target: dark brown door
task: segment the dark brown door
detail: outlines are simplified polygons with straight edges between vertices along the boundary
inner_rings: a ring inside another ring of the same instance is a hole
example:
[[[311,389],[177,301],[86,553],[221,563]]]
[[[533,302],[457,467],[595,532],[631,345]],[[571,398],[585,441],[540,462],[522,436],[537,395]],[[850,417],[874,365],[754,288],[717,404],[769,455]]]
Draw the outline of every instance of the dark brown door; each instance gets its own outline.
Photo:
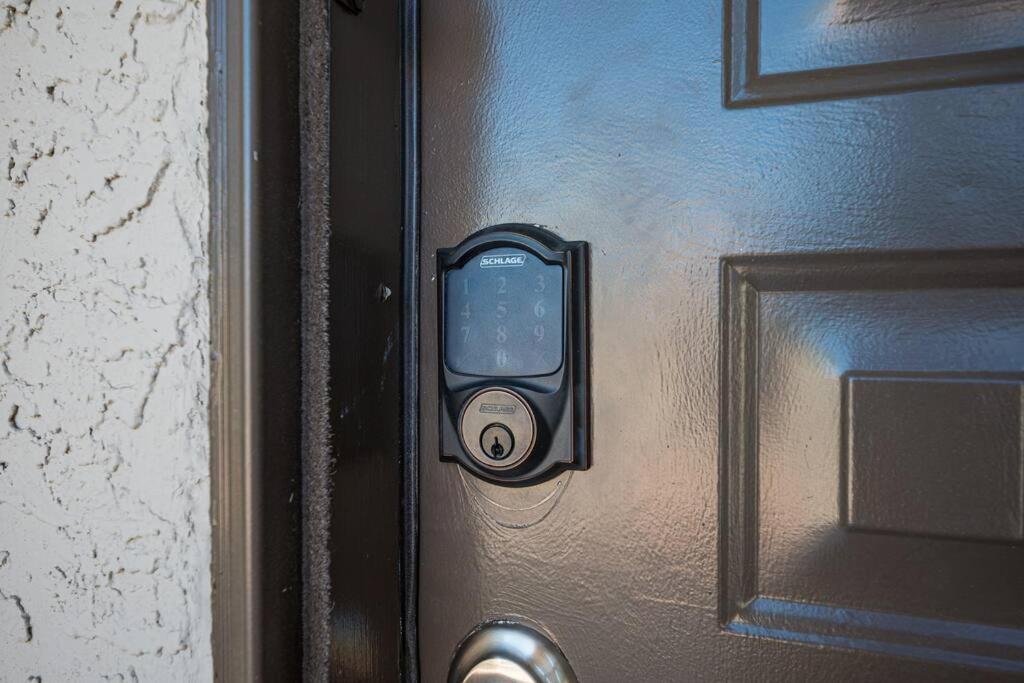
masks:
[[[485,483],[438,459],[437,404],[424,397],[421,426],[420,653],[424,681],[442,681],[459,640],[480,622],[508,616],[542,629],[560,646],[582,681],[1001,679],[1024,674],[1024,456],[1022,450],[1024,359],[1024,85],[1024,1],[771,0],[628,2],[425,2],[422,20],[422,395],[436,396],[435,253],[487,224],[540,222],[567,239],[591,242],[593,468],[516,490]]]

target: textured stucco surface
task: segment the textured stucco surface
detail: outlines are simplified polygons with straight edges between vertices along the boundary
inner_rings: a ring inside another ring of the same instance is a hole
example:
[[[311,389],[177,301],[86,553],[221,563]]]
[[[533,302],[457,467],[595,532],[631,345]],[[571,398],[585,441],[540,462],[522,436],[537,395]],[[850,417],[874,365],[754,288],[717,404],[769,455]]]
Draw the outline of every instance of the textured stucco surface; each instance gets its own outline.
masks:
[[[128,680],[185,681],[210,680],[209,467],[207,409],[208,378],[206,64],[206,24],[204,3],[184,0],[8,0],[0,5],[0,410],[0,650],[0,681]]]

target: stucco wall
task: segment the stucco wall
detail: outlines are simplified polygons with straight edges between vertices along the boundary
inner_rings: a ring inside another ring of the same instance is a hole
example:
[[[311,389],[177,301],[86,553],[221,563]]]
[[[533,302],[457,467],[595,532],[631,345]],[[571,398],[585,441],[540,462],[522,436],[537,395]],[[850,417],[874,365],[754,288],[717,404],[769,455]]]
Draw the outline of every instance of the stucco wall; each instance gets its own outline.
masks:
[[[209,470],[207,407],[208,375],[208,208],[206,118],[206,11],[202,2],[183,0],[8,0],[0,6],[0,413],[5,418],[0,427],[0,681],[155,680],[210,680]]]

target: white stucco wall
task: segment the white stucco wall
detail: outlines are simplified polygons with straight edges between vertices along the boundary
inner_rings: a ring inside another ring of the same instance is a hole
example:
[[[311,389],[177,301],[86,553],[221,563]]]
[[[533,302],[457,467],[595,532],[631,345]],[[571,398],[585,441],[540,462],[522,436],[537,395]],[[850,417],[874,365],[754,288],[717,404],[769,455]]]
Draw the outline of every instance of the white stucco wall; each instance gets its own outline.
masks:
[[[5,0],[0,11],[0,416],[0,681],[126,680],[184,681],[211,680],[210,634],[208,393],[208,211],[206,113],[207,52],[205,6],[193,0]]]

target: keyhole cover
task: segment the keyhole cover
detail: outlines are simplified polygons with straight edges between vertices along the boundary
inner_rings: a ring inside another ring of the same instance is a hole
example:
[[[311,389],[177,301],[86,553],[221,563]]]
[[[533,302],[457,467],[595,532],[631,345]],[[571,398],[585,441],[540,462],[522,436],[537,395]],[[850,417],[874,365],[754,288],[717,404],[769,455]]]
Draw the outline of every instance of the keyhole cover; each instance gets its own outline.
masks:
[[[530,453],[534,446],[536,429],[534,415],[526,401],[515,392],[508,389],[489,388],[478,392],[467,401],[460,417],[460,432],[465,448],[480,464],[492,469],[509,469],[521,463]]]

